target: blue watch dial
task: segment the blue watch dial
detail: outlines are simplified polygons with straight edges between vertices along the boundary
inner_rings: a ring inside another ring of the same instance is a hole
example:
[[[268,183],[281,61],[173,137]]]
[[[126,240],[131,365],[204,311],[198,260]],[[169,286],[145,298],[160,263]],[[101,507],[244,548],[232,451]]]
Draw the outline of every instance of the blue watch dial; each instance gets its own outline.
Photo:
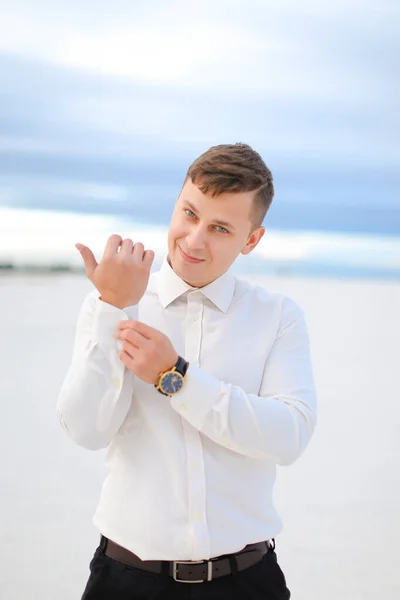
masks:
[[[173,372],[175,373],[168,373],[164,375],[160,383],[160,386],[165,393],[169,394],[173,394],[179,391],[182,387],[183,383],[183,379],[180,374]]]

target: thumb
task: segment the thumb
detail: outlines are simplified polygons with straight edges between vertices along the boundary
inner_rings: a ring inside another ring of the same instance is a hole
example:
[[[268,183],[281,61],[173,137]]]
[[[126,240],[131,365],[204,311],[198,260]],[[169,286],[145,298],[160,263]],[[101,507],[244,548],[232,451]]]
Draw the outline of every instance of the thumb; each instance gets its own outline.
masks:
[[[98,264],[96,260],[92,251],[86,246],[82,244],[78,243],[74,245],[80,253],[83,259],[86,272],[89,279],[91,279]]]

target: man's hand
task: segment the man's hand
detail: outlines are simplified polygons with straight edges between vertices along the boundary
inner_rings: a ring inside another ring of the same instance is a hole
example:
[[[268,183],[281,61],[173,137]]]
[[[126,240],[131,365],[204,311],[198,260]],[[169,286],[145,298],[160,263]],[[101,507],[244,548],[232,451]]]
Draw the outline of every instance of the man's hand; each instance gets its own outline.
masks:
[[[130,238],[123,240],[121,236],[114,234],[109,237],[101,262],[98,264],[91,250],[82,244],[75,244],[83,259],[87,276],[99,292],[102,300],[121,309],[137,304],[144,294],[146,290],[155,253],[151,250],[145,250],[141,242],[134,244]]]
[[[160,373],[173,367],[177,363],[178,355],[169,338],[161,332],[141,322],[129,320],[120,321],[115,337],[123,341],[123,351],[118,355],[123,364],[141,379],[151,384],[158,384]]]

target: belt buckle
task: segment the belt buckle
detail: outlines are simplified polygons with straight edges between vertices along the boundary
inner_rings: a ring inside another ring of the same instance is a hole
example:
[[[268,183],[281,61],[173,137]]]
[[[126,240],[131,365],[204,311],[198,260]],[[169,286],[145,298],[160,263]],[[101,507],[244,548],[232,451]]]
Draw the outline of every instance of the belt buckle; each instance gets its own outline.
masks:
[[[276,545],[275,543],[275,539],[273,538],[266,541],[268,550],[275,550]]]
[[[203,583],[206,581],[212,581],[212,561],[210,560],[206,561],[202,560],[196,561],[173,561],[173,579],[180,583]],[[178,565],[181,564],[189,565],[192,564],[199,564],[207,562],[207,578],[200,580],[187,580],[179,579],[178,569]]]

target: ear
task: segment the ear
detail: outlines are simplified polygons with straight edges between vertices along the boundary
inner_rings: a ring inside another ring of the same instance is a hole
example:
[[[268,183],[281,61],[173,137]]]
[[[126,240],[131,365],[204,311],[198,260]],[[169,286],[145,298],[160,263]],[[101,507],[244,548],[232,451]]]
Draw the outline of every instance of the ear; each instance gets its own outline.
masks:
[[[241,254],[246,255],[248,255],[257,245],[265,233],[265,227],[261,226],[252,232],[245,246],[241,249]]]

